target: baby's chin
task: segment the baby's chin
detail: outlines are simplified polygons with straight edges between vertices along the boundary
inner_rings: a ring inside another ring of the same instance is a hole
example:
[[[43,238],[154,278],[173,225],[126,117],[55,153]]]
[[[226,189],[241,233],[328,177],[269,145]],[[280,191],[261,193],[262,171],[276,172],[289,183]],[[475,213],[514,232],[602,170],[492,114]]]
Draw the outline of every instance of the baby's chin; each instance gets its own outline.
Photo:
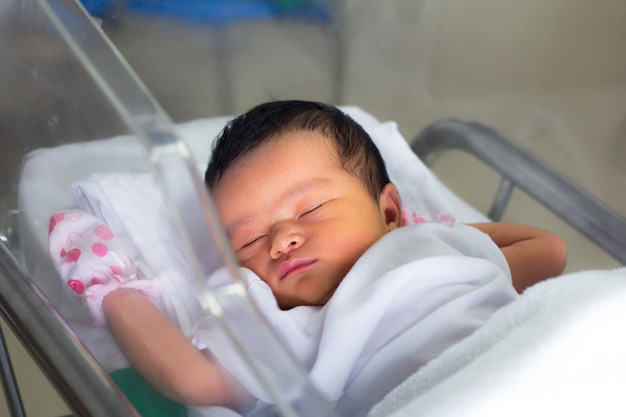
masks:
[[[296,307],[304,306],[317,307],[322,307],[328,303],[336,290],[336,286],[329,291],[325,291],[315,297],[311,296],[302,298],[294,297],[288,297],[280,296],[275,294],[280,309],[285,311],[290,310]]]

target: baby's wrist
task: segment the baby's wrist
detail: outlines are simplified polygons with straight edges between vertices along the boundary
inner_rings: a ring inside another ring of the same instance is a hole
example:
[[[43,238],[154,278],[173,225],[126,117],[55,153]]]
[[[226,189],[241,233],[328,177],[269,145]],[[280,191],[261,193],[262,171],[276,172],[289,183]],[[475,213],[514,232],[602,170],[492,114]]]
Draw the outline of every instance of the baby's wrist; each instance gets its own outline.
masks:
[[[107,316],[109,312],[115,309],[123,308],[124,304],[132,301],[133,297],[139,296],[147,298],[156,305],[161,293],[161,285],[160,281],[152,280],[138,280],[134,281],[130,281],[121,285],[117,284],[97,285],[91,286],[86,290],[85,295],[90,314],[96,325],[105,325],[107,321]]]

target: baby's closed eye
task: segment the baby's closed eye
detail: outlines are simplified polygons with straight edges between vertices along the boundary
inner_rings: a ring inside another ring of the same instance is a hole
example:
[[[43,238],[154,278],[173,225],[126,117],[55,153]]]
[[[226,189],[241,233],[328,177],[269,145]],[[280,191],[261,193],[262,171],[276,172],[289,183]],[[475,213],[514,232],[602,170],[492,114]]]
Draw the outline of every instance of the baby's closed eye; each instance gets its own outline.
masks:
[[[298,217],[299,219],[316,213],[319,212],[322,207],[325,206],[326,202],[319,202],[321,203],[316,203],[305,208],[303,212]]]
[[[257,235],[250,238],[244,241],[244,243],[240,245],[239,250],[245,249],[253,246],[258,243],[260,243],[263,238],[267,236],[267,234],[260,234],[262,235]]]

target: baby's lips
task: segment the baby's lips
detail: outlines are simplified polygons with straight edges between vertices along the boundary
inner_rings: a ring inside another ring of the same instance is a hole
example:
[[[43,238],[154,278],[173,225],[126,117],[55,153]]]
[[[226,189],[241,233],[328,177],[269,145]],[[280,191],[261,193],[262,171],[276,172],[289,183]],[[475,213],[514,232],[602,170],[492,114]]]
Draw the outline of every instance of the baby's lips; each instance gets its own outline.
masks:
[[[293,260],[289,260],[285,261],[280,265],[279,272],[279,279],[283,279],[293,271],[302,267],[305,267],[314,263],[316,261],[313,259],[295,259]]]

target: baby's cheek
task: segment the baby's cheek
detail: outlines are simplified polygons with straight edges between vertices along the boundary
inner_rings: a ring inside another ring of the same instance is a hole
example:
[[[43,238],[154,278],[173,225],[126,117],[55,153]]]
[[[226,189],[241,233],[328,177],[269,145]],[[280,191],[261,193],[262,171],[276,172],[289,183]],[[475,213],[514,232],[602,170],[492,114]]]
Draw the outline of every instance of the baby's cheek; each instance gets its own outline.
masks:
[[[338,272],[343,275],[347,274],[357,261],[365,252],[369,246],[363,244],[363,242],[359,242],[359,244],[355,243],[350,244],[348,243],[344,248],[334,251],[334,256],[336,260],[336,264],[338,268]]]
[[[266,268],[262,267],[262,261],[257,255],[252,257],[248,257],[245,259],[237,259],[240,266],[248,269],[255,273],[256,275],[264,281],[267,281],[266,277],[266,273],[264,272]]]

